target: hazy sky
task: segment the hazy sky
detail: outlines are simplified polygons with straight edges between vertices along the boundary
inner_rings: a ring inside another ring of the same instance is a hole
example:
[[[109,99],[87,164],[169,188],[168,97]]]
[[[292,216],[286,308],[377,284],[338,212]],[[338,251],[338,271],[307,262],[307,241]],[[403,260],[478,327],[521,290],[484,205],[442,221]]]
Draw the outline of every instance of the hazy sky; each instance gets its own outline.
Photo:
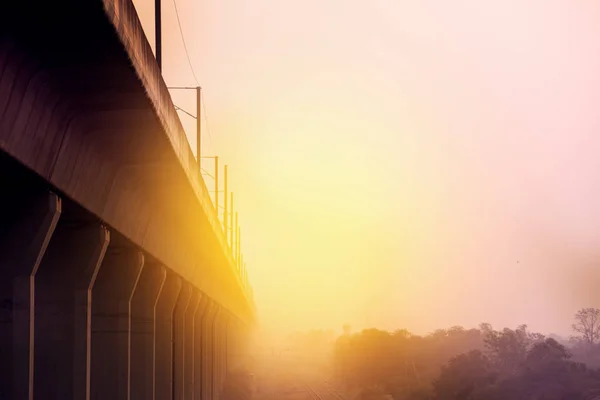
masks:
[[[536,330],[568,333],[572,314],[582,306],[600,306],[600,6],[594,0],[419,0],[302,0],[177,0],[182,26],[196,74],[204,90],[210,138],[205,134],[203,155],[219,155],[229,166],[242,228],[243,248],[264,328],[287,329],[321,327],[338,329],[347,321],[357,328],[369,324],[391,329],[401,327],[420,333],[455,324],[470,326],[487,321],[498,327],[527,323]],[[195,85],[182,46],[172,0],[163,0],[164,77],[169,85]],[[153,0],[135,0],[151,44],[153,40]],[[175,104],[194,111],[194,94],[174,94]],[[181,116],[193,137],[194,122]]]

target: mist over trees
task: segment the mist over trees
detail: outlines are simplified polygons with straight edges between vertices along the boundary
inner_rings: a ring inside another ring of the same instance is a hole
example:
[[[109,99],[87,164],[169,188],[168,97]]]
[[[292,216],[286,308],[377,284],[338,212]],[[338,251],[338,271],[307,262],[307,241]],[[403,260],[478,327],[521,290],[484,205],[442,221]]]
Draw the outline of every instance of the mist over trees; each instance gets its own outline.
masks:
[[[332,363],[334,380],[359,400],[377,400],[382,399],[409,400],[589,400],[600,394],[600,309],[586,308],[577,312],[573,326],[574,337],[566,339],[530,331],[526,325],[498,330],[487,324],[481,324],[478,329],[465,329],[459,326],[438,330],[426,336],[413,335],[405,329],[392,332],[371,329],[352,334],[348,330],[335,341]]]

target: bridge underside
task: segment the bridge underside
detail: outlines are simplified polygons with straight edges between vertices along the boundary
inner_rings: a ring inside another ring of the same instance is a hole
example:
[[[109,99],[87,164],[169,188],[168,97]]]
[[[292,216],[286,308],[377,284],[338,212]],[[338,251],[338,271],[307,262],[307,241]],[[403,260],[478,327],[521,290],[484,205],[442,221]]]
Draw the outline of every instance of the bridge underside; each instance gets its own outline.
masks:
[[[228,370],[238,365],[247,333],[254,320],[254,306],[238,275],[205,187],[201,180],[173,108],[144,36],[126,34],[142,31],[130,1],[17,1],[0,3],[0,250],[0,399],[149,399],[218,399]]]

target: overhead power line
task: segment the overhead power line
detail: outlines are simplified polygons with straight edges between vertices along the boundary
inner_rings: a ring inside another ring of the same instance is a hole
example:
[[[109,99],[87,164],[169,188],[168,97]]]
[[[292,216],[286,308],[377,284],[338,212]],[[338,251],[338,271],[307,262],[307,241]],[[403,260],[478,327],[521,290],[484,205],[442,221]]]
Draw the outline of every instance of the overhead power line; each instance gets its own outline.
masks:
[[[181,111],[189,116],[194,119],[197,119],[197,117],[192,114],[191,113],[176,105],[174,105],[176,109],[177,110]]]
[[[200,86],[199,81],[195,72],[188,49],[187,45],[183,31],[181,21],[179,14],[176,0],[172,0],[177,20],[179,30],[182,42],[188,63],[191,72],[195,82],[197,86]],[[205,100],[202,91],[201,96],[202,109],[204,113],[204,120],[206,128],[210,146],[213,147],[212,138],[206,110]],[[194,115],[178,107],[177,108],[191,117],[196,118]],[[186,87],[173,87],[172,89],[189,89]]]
[[[205,101],[203,92],[201,92],[201,101],[204,114],[204,118],[206,127],[207,134],[211,147],[213,147],[212,139],[210,131],[210,127],[208,121],[208,117],[206,109],[206,101]]]
[[[206,175],[212,178],[213,179],[215,179],[213,175],[208,172],[208,171],[203,168],[200,170],[205,173],[203,174]]]
[[[191,60],[188,50],[183,32],[181,23],[177,6],[176,0],[173,0],[173,3],[177,20],[180,33],[185,52],[190,69],[197,86],[200,86],[199,82],[195,73]]]

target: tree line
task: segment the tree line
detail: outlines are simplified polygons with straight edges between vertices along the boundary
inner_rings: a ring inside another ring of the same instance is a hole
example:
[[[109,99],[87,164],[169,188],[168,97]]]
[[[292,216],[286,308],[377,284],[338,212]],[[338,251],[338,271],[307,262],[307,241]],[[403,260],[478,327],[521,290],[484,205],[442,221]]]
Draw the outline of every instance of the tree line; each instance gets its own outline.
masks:
[[[568,339],[531,332],[526,325],[496,330],[489,324],[483,323],[476,329],[465,329],[459,326],[438,330],[426,336],[415,335],[405,330],[390,332],[372,329],[353,334],[347,331],[335,342],[333,354],[334,379],[350,393],[356,393],[359,400],[507,400],[591,400],[600,395],[600,309],[586,308],[577,312],[572,328],[574,335]]]

